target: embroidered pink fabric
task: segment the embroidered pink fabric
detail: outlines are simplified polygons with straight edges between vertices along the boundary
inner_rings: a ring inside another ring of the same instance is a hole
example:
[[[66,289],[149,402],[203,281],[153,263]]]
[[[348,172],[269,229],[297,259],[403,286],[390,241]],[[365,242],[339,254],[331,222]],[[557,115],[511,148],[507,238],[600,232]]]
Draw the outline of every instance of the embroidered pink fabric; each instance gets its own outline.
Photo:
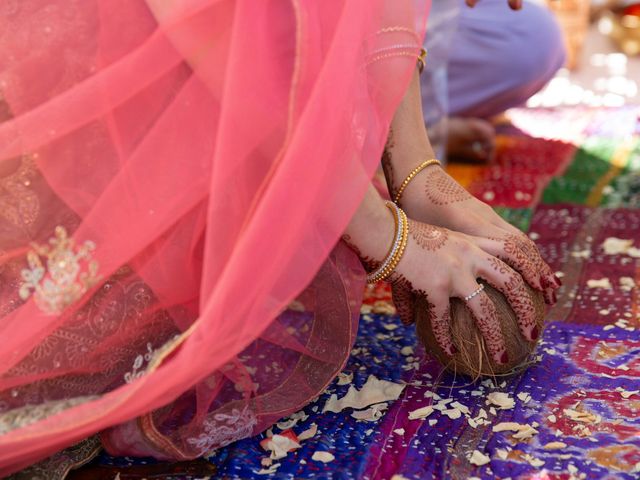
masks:
[[[110,453],[184,460],[261,431],[317,396],[344,364],[356,332],[363,273],[352,252],[336,242],[357,206],[378,163],[390,120],[415,68],[427,7],[414,0],[264,0],[7,0],[0,3],[0,413],[0,475],[13,472],[98,432]]]

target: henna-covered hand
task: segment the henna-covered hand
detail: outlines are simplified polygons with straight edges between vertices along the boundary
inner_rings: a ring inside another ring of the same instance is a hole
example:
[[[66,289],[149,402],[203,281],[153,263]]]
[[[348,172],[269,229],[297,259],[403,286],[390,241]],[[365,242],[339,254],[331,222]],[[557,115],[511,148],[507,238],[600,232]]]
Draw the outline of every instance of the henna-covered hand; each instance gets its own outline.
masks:
[[[414,318],[414,307],[418,296],[425,297],[434,336],[443,350],[452,356],[455,352],[450,329],[450,297],[463,298],[478,289],[477,277],[484,279],[505,295],[518,317],[521,331],[525,338],[530,341],[536,339],[539,333],[535,325],[535,311],[529,296],[524,294],[525,284],[521,276],[505,263],[482,250],[477,244],[477,238],[450,231],[443,228],[409,220],[409,236],[405,254],[390,279],[394,303],[403,322],[412,323]],[[497,363],[506,363],[508,358],[504,341],[494,304],[484,291],[466,302],[485,340],[490,355]]]
[[[402,206],[409,216],[416,220],[436,225],[479,238],[478,246],[490,254],[501,259],[520,273],[531,287],[543,292],[547,303],[556,303],[555,290],[562,284],[551,269],[542,258],[536,246],[527,236],[504,220],[488,205],[472,196],[457,182],[438,166],[429,166],[417,175],[405,190],[401,200]]]

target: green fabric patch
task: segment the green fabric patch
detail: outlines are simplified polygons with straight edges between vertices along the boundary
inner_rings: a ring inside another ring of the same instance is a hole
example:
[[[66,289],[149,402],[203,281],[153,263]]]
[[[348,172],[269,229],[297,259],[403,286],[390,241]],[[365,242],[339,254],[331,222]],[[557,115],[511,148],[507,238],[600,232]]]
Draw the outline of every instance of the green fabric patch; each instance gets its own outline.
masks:
[[[605,138],[594,137],[586,140],[584,145],[577,150],[572,162],[563,175],[552,179],[543,193],[542,202],[546,204],[565,203],[585,204],[589,195],[598,182],[611,168],[610,163],[619,141]]]
[[[516,208],[498,207],[494,207],[494,209],[503,219],[524,232],[528,231],[531,221],[533,213],[533,209],[529,208]]]
[[[602,205],[608,207],[625,207],[640,208],[640,139],[630,154],[628,162],[622,171],[620,175],[615,178],[604,189],[603,194]]]

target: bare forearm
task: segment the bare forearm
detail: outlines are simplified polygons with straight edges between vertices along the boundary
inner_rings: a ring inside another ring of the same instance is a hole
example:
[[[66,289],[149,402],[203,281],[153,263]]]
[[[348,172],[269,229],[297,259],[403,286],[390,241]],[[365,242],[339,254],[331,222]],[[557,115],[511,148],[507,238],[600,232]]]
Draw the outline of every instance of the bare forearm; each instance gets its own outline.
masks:
[[[397,110],[392,121],[387,144],[383,155],[382,164],[390,192],[393,196],[404,179],[415,167],[424,161],[434,157],[434,153],[428,138],[424,122],[421,101],[419,75],[416,69],[408,89]]]

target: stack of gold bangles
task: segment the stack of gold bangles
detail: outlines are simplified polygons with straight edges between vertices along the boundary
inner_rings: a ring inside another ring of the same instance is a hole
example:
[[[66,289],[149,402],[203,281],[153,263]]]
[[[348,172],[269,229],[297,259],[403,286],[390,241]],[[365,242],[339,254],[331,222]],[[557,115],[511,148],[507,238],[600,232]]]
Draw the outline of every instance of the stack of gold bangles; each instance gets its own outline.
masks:
[[[367,275],[367,283],[371,284],[385,279],[392,274],[400,261],[405,250],[408,239],[408,220],[406,214],[398,206],[391,202],[386,202],[386,206],[390,209],[393,215],[395,223],[395,230],[394,241],[384,260],[379,267]]]
[[[395,228],[394,241],[391,247],[380,266],[367,275],[367,283],[372,284],[386,279],[392,274],[399,263],[404,253],[408,239],[409,228],[407,215],[398,205],[403,192],[414,177],[425,168],[431,165],[441,165],[438,159],[429,159],[418,166],[409,173],[399,188],[394,198],[394,202],[386,202],[386,206],[390,209],[393,215],[395,223]]]

